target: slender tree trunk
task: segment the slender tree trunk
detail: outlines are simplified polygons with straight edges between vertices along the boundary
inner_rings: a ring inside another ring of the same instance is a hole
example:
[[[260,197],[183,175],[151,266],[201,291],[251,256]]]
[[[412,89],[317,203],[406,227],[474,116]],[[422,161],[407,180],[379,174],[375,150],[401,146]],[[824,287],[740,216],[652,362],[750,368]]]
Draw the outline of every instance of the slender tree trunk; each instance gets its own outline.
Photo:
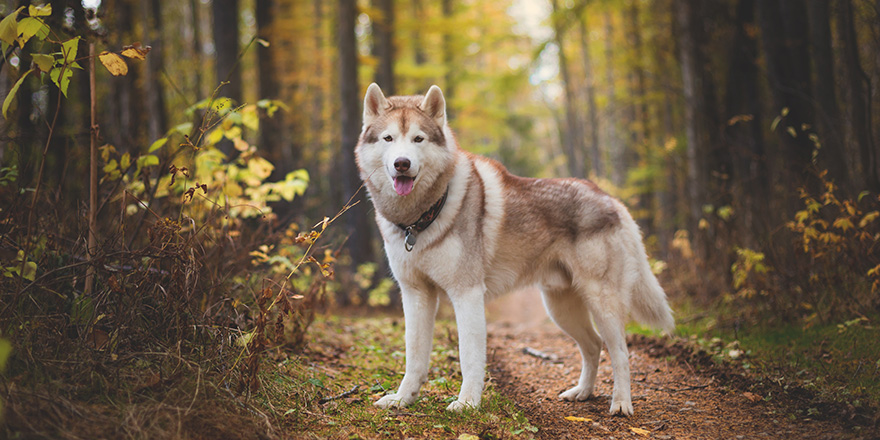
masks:
[[[741,239],[744,245],[755,249],[761,241],[765,239],[768,228],[766,221],[771,218],[767,188],[769,184],[764,159],[765,155],[762,128],[761,96],[758,85],[758,47],[756,39],[750,34],[749,29],[755,26],[755,0],[740,0],[736,6],[735,33],[731,46],[729,55],[730,65],[726,88],[725,118],[729,121],[725,128],[726,143],[733,155],[733,180],[735,184],[733,192],[737,197],[735,208],[737,213]]]
[[[618,116],[618,102],[616,94],[614,65],[615,59],[615,48],[613,42],[613,22],[610,12],[606,11],[604,15],[605,63],[605,81],[608,86],[606,98],[607,102],[605,111],[606,143],[609,153],[611,165],[611,179],[615,186],[622,186],[626,176],[622,142],[619,136],[617,124]]]
[[[445,87],[444,94],[447,104],[447,119],[451,120],[455,117],[454,107],[451,102],[455,99],[455,80],[453,72],[454,53],[452,33],[456,30],[446,27],[443,32],[443,60],[445,72],[444,79]],[[453,12],[453,0],[441,0],[441,8],[443,17],[447,22],[452,20]]]
[[[276,31],[273,18],[279,15],[277,0],[261,0],[256,2],[256,20],[258,37],[268,42],[269,46],[257,45],[259,80],[259,99],[281,99],[277,60],[279,56],[278,51],[284,49],[272,38]],[[285,119],[286,113],[282,110],[277,110],[271,118],[265,111],[260,113],[259,147],[267,152],[277,166],[275,170],[275,178],[281,178],[297,165],[285,160],[287,150],[295,150],[288,140]]]
[[[237,103],[242,103],[241,69],[238,64],[240,32],[239,27],[239,0],[213,0],[213,35],[215,51],[215,71],[217,84],[226,81],[230,82],[220,90],[219,95],[229,97]]]
[[[836,93],[836,84],[834,78],[834,59],[831,43],[830,9],[828,0],[808,0],[807,5],[810,28],[810,44],[812,48],[814,77],[813,92],[815,99],[814,111],[816,115],[822,147],[819,151],[818,158],[821,166],[828,169],[830,177],[842,188],[849,192],[853,191],[850,181],[850,168],[847,164],[846,152],[842,144],[843,132],[838,128],[841,122]]]
[[[358,73],[357,43],[355,35],[355,25],[357,14],[357,6],[355,0],[339,0],[338,21],[339,74],[341,107],[340,117],[342,138],[341,147],[342,164],[340,169],[343,182],[343,203],[347,203],[350,197],[359,204],[346,212],[346,224],[349,237],[347,244],[351,257],[354,270],[361,264],[374,261],[371,235],[373,228],[368,214],[369,207],[363,190],[356,194],[361,186],[355,161],[354,153],[361,127],[361,100]],[[345,303],[344,294],[340,301]]]
[[[592,64],[588,41],[588,31],[586,23],[586,18],[582,12],[579,18],[581,52],[585,77],[584,80],[586,87],[587,121],[588,121],[590,134],[589,139],[590,144],[589,147],[591,166],[594,176],[600,178],[604,177],[604,169],[600,147],[599,138],[599,127],[597,110],[596,106],[595,75]]]
[[[192,35],[191,50],[194,64],[198,66],[202,66],[202,49],[201,40],[202,38],[201,23],[199,11],[199,0],[189,0],[189,10],[191,14],[190,21],[192,29]],[[200,101],[204,95],[203,92],[202,69],[193,69],[193,83],[194,97],[196,101]]]
[[[559,8],[557,0],[551,0],[553,14],[552,19],[554,30],[554,38],[558,49],[559,69],[563,80],[566,131],[563,139],[568,163],[569,173],[572,177],[581,178],[585,177],[584,165],[582,156],[583,150],[583,140],[582,127],[575,106],[575,98],[574,87],[571,80],[567,57],[565,53],[564,38],[562,26],[562,12]]]
[[[142,81],[141,71],[147,69],[131,68],[126,76],[111,77],[110,81],[113,99],[107,100],[105,123],[102,134],[107,140],[122,151],[132,151],[136,146],[147,142],[144,138],[145,132],[147,111],[144,107],[144,100],[137,85]],[[110,28],[109,35],[113,36],[112,43],[116,47],[121,47],[143,39],[135,36],[133,17],[135,13],[131,0],[107,0],[102,3],[102,7],[111,14],[112,19],[105,22]]]
[[[160,80],[160,76],[164,70],[163,55],[161,4],[159,0],[141,1],[141,16],[146,18],[143,27],[143,38],[144,44],[151,46],[152,50],[146,61],[146,69],[144,69],[145,96],[147,101],[148,123],[148,139],[152,141],[163,136],[167,129],[167,115],[165,109],[164,90]]]
[[[846,94],[848,129],[851,133],[850,137],[857,148],[862,166],[863,180],[863,185],[874,191],[880,190],[880,179],[878,179],[877,153],[874,149],[871,141],[869,111],[870,102],[864,87],[865,76],[860,63],[851,0],[841,0],[838,4],[838,38],[843,48],[843,64],[846,80]]]
[[[701,122],[701,116],[706,110],[701,84],[702,70],[702,57],[699,44],[698,20],[696,0],[676,0],[676,19],[681,32],[679,40],[679,51],[685,107],[685,131],[687,143],[686,155],[687,161],[687,181],[689,216],[689,230],[693,232],[694,247],[696,258],[703,259],[707,254],[705,238],[697,225],[702,217],[702,206],[706,201],[706,195],[708,180],[705,152],[708,148],[705,127]]]
[[[813,145],[809,138],[809,131],[813,124],[812,111],[811,87],[809,78],[810,60],[806,39],[808,35],[805,14],[801,3],[788,0],[762,0],[757,2],[762,45],[765,56],[767,75],[774,101],[776,112],[782,112],[783,107],[788,109],[788,114],[778,126],[776,132],[783,148],[783,161],[785,168],[781,181],[800,183],[816,181],[809,178]],[[789,132],[789,128],[795,132],[793,137]],[[789,209],[795,208],[798,204],[792,204]]]
[[[414,53],[414,62],[417,66],[424,64],[427,60],[424,50],[421,27],[415,26],[412,30],[411,36]],[[424,9],[423,0],[412,0],[412,4],[414,17],[417,22],[421,23],[424,18]]]
[[[394,46],[394,17],[393,0],[377,0],[379,10],[381,15],[378,19],[373,21],[374,48],[374,53],[379,61],[375,75],[375,81],[382,89],[384,93],[388,96],[396,95],[394,72],[395,49]]]

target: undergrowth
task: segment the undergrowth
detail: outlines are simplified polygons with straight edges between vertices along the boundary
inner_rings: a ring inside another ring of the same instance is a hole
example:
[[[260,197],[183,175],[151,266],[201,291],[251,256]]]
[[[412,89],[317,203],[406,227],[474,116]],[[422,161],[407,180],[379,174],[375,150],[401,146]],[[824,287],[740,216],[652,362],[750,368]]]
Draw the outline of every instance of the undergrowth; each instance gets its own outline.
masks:
[[[460,413],[446,411],[446,406],[455,399],[461,383],[460,367],[457,355],[457,333],[452,323],[440,321],[436,327],[428,382],[423,386],[418,401],[404,409],[382,410],[373,407],[373,402],[399,385],[405,365],[402,321],[398,318],[344,318],[336,316],[323,316],[318,318],[310,331],[311,342],[305,355],[298,355],[282,350],[272,351],[265,361],[272,364],[273,368],[265,368],[259,377],[261,386],[254,396],[262,411],[296,433],[295,438],[375,439],[400,438],[531,438],[537,431],[511,401],[496,392],[490,378],[484,394],[481,408]]]

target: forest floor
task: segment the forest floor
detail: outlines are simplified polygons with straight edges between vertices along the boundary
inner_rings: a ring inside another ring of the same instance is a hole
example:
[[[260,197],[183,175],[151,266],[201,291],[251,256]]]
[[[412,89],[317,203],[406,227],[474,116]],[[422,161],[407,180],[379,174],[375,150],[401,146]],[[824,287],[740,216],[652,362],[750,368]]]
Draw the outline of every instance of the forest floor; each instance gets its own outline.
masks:
[[[577,383],[581,361],[575,344],[547,318],[537,292],[522,291],[489,302],[488,382],[481,410],[458,415],[445,413],[444,408],[455,397],[460,383],[455,330],[448,311],[440,313],[429,380],[414,406],[392,411],[375,409],[371,404],[384,393],[397,387],[404,367],[401,317],[321,317],[312,330],[314,338],[307,351],[313,374],[320,371],[321,386],[331,395],[362,385],[367,387],[328,402],[287,426],[296,430],[295,438],[446,438],[467,440],[509,438],[563,439],[567,438],[746,439],[880,439],[876,420],[860,427],[840,404],[825,403],[800,386],[756,376],[729,362],[719,362],[687,341],[635,334],[629,337],[634,417],[610,416],[608,411],[613,383],[610,363],[603,349],[595,394],[585,402],[563,402],[556,395]]]
[[[573,342],[552,324],[543,312],[537,292],[518,292],[490,305],[489,367],[498,391],[514,401],[532,423],[539,428],[536,438],[595,438],[724,439],[781,438],[802,439],[875,438],[879,433],[857,433],[814,406],[811,400],[798,395],[798,391],[784,392],[785,384],[767,384],[729,365],[715,363],[705,352],[701,355],[681,341],[634,335],[629,338],[632,390],[635,414],[628,418],[608,415],[608,407],[613,385],[611,365],[603,350],[594,396],[585,402],[565,402],[557,399],[558,394],[576,383],[580,367],[580,356]],[[551,356],[551,361],[523,354],[526,346]],[[589,420],[568,420],[567,416],[581,417]]]

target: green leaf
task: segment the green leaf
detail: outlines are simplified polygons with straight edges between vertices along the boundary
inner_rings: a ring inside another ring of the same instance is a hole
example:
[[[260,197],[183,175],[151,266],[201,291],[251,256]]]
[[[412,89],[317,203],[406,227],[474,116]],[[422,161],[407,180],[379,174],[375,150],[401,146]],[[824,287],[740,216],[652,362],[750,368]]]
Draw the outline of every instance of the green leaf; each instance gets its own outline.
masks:
[[[28,74],[34,70],[32,69],[25,72],[16,82],[10,90],[8,94],[4,100],[2,108],[2,113],[4,118],[8,119],[8,109],[12,101],[21,85],[24,81]]]
[[[8,45],[14,44],[18,35],[19,35],[17,27],[18,27],[17,17],[19,13],[24,7],[20,7],[15,11],[6,16],[0,23],[0,41]],[[5,46],[4,51],[5,53]]]
[[[32,54],[33,61],[39,68],[43,72],[48,72],[54,67],[55,61],[54,56],[47,54]]]
[[[26,262],[24,266],[22,277],[29,281],[34,281],[36,277],[37,266],[35,262]]]
[[[52,6],[50,2],[46,4],[41,6],[35,6],[33,5],[29,6],[29,14],[31,17],[50,16],[52,13]]]
[[[81,37],[78,36],[73,38],[62,43],[62,52],[64,56],[64,63],[68,64],[73,63],[76,58],[78,48],[78,44]]]
[[[126,170],[130,167],[131,163],[131,158],[129,153],[125,153],[120,159],[120,164],[119,162],[120,169],[124,171]]]
[[[42,40],[48,36],[49,30],[48,26],[40,19],[31,17],[27,17],[19,21],[18,24],[17,31],[20,36],[18,40],[21,47],[22,47],[35,35]]]
[[[137,161],[137,165],[138,171],[144,167],[149,166],[159,166],[159,160],[157,156],[153,155],[146,155],[138,158]]]
[[[0,339],[0,371],[3,371],[10,355],[11,355],[12,351],[12,346],[11,342],[5,339]]]
[[[63,66],[53,68],[50,72],[50,77],[57,87],[61,90],[65,97],[67,97],[67,91],[70,81],[72,77],[73,73],[71,69]]]
[[[191,132],[193,127],[193,123],[189,122],[185,122],[177,125],[170,130],[169,131],[169,135],[174,132],[176,132],[188,136]]]
[[[151,144],[148,150],[149,154],[165,145],[168,140],[167,136],[162,138],[158,139]]]

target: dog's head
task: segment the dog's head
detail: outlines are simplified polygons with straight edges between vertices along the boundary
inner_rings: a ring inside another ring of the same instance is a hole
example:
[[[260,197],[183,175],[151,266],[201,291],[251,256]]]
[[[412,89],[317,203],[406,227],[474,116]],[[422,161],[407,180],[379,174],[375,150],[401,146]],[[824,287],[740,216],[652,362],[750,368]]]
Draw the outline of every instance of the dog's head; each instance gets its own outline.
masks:
[[[385,195],[411,198],[411,194],[428,195],[438,182],[439,177],[449,173],[454,159],[455,143],[446,125],[445,99],[439,87],[433,85],[425,96],[394,96],[386,98],[377,84],[373,83],[368,88],[364,102],[363,128],[356,151],[356,156],[361,175],[374,195]]]

